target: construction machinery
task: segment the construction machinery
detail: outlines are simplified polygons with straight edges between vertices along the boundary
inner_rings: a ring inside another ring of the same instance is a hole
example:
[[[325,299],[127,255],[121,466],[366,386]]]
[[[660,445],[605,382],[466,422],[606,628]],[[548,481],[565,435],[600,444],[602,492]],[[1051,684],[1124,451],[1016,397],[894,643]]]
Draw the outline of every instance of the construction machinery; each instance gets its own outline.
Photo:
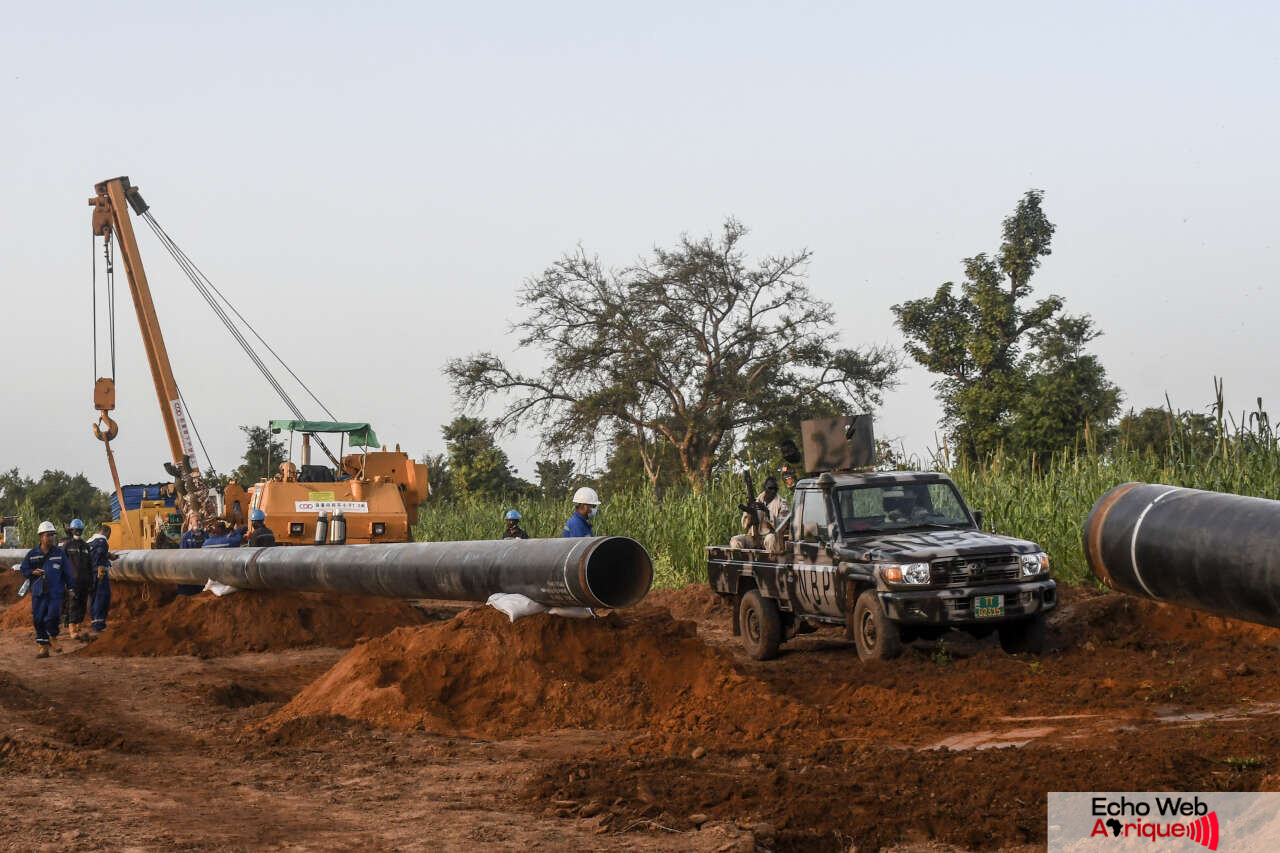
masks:
[[[106,269],[106,300],[111,376],[96,378],[93,403],[100,414],[92,432],[104,444],[120,513],[111,535],[113,549],[144,549],[176,546],[173,533],[210,525],[219,518],[234,527],[245,522],[251,509],[262,509],[280,544],[409,542],[419,503],[428,495],[426,467],[402,452],[379,447],[369,423],[338,421],[158,224],[137,188],[124,176],[97,183],[92,199],[92,234],[102,238]],[[195,428],[175,378],[135,236],[130,211],[148,225],[294,416],[291,420],[272,421],[272,430],[302,434],[301,464],[283,459],[274,473],[253,484],[230,482],[220,491],[212,487],[197,462],[191,433]],[[117,248],[125,270],[168,442],[167,473],[172,477],[171,492],[131,509],[127,504],[111,447],[120,430],[110,415],[115,407],[114,259]],[[308,420],[271,370],[260,350],[274,357],[331,419],[327,421]],[[341,443],[362,451],[336,456],[323,441],[324,434],[339,434]],[[98,293],[95,260],[94,281],[94,371],[97,376]],[[332,465],[313,465],[310,456],[313,443],[322,450]],[[258,342],[253,347],[245,330]]]

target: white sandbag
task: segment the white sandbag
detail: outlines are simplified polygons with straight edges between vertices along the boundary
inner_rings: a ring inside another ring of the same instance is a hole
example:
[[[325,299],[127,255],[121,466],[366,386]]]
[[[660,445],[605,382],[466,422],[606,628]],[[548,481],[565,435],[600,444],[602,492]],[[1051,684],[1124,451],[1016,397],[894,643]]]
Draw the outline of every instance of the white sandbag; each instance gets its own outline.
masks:
[[[231,586],[209,579],[206,584],[203,590],[211,592],[216,596],[221,597],[240,591],[241,589]]]
[[[487,603],[507,615],[511,622],[523,617],[539,613],[546,612],[549,608],[520,594],[510,594],[496,593],[487,598]]]

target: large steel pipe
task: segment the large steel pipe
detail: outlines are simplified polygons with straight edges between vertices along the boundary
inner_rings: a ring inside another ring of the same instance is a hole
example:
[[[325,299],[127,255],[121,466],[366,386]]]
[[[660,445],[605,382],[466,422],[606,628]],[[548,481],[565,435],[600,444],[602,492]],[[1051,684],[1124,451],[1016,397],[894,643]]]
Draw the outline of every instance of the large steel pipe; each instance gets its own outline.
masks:
[[[1123,592],[1243,620],[1280,627],[1280,501],[1153,484],[1127,483],[1108,491],[1095,503],[1084,528],[1085,553],[1091,570],[1098,579]]]
[[[111,568],[113,579],[204,584],[207,578],[242,589],[271,589],[354,593],[408,599],[426,598],[482,602],[495,593],[517,593],[549,606],[629,607],[644,599],[652,582],[652,563],[643,545],[627,537],[577,538],[254,548],[123,551]]]

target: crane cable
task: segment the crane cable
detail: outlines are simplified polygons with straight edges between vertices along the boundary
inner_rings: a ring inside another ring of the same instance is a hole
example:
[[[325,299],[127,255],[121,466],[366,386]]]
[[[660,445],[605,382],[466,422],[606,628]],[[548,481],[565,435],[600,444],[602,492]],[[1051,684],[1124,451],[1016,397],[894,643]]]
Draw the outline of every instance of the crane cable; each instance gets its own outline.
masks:
[[[228,308],[332,420],[337,418],[251,325],[155,220],[150,212],[146,211],[141,216],[187,276],[193,285],[287,407],[301,421],[306,417],[227,313]],[[342,465],[317,434],[316,441],[336,467]]]
[[[111,239],[109,235],[104,239],[103,251],[105,263],[106,297],[106,307],[111,371],[110,378],[114,382],[116,375],[115,303],[114,265]],[[97,285],[97,248],[96,239],[91,236],[92,298],[93,332],[93,365],[94,381],[98,379],[98,352]]]

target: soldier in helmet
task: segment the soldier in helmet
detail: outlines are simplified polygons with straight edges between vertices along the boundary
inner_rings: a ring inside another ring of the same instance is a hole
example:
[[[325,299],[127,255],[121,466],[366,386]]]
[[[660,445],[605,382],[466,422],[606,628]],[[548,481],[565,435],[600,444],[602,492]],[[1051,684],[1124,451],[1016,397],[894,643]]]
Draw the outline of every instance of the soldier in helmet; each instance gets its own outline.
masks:
[[[28,552],[19,566],[23,576],[31,582],[32,618],[39,650],[37,657],[44,658],[49,657],[51,647],[58,652],[62,651],[56,644],[62,610],[62,602],[71,581],[66,552],[56,544],[57,530],[51,521],[42,521],[38,528],[39,545]]]
[[[528,539],[529,537],[526,531],[519,526],[521,515],[517,510],[513,509],[505,514],[506,527],[502,536],[503,539]]]

